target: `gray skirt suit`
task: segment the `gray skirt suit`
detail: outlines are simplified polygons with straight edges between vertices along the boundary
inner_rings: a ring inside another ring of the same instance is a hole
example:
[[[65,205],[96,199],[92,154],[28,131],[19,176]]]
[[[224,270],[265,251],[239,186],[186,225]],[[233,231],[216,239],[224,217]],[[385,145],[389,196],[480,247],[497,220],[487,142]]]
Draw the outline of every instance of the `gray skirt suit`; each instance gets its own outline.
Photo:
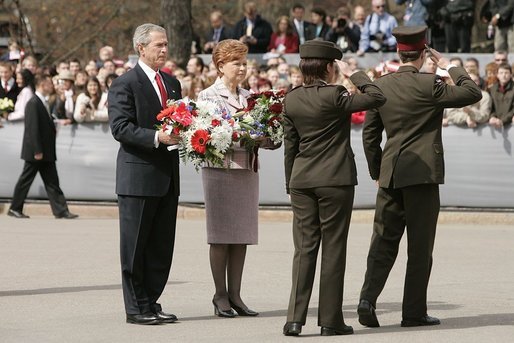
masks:
[[[225,168],[207,167],[202,167],[202,176],[206,214],[207,244],[258,244],[258,214],[259,192],[259,178],[258,173],[253,171],[252,165],[255,155],[240,147],[234,147],[233,152],[225,157]],[[247,106],[247,99],[250,94],[247,90],[238,87],[238,98],[236,99],[225,86],[219,77],[214,84],[201,92],[198,97],[198,101],[212,101],[223,107],[232,115]]]

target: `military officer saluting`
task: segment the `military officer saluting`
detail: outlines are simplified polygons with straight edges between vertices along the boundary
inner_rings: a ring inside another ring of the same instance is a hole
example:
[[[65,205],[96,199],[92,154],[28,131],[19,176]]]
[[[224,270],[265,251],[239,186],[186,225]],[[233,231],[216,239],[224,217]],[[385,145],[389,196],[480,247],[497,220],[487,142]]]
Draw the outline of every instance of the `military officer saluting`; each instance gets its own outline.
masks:
[[[342,85],[329,85],[336,76],[336,65],[345,75],[350,73],[349,67],[341,61],[342,53],[332,42],[311,40],[300,46],[300,68],[304,77],[304,85],[291,90],[285,98],[285,160],[286,188],[290,195],[294,217],[293,226],[294,254],[292,287],[286,323],[283,330],[284,335],[298,335],[305,323],[314,280],[318,251],[321,243],[322,247],[318,324],[321,328],[321,335],[341,335],[353,333],[353,328],[345,324],[342,312],[343,293],[347,238],[354,196],[354,187],[357,183],[356,168],[350,142],[351,113],[381,106],[385,101],[382,91],[362,72],[352,74],[351,80],[363,94],[350,95]]]
[[[432,254],[440,205],[439,184],[444,183],[444,158],[441,131],[443,112],[444,108],[458,108],[478,102],[482,93],[463,68],[452,65],[434,49],[425,48],[426,26],[412,27],[398,27],[392,31],[397,41],[397,50],[402,64],[397,72],[377,79],[375,84],[382,89],[388,101],[381,107],[367,112],[363,130],[363,143],[371,178],[379,182],[372,238],[367,261],[367,269],[358,307],[359,323],[373,328],[379,326],[375,311],[377,299],[383,289],[398,252],[398,247],[405,228],[408,236],[408,259],[404,289],[401,325],[405,327],[440,324],[439,319],[427,315],[427,289],[432,263]],[[418,73],[428,54],[439,68],[447,70],[455,84],[451,86],[444,83],[442,79],[433,74]],[[382,134],[385,128],[387,138],[383,151],[381,147]]]

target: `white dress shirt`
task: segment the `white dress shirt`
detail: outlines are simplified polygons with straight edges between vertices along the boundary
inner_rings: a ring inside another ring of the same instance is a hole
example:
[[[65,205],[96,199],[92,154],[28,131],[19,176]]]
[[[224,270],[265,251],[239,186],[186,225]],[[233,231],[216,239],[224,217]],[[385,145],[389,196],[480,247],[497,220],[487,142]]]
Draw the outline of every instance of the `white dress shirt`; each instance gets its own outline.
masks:
[[[139,59],[138,63],[142,69],[149,79],[159,99],[160,103],[162,103],[162,99],[158,85],[156,80],[156,76],[157,72],[155,71]],[[158,131],[156,131],[154,139],[154,144],[155,148],[158,148],[159,144],[158,135]],[[164,79],[163,82],[164,87],[166,87],[164,83]],[[161,78],[162,80],[162,75]]]

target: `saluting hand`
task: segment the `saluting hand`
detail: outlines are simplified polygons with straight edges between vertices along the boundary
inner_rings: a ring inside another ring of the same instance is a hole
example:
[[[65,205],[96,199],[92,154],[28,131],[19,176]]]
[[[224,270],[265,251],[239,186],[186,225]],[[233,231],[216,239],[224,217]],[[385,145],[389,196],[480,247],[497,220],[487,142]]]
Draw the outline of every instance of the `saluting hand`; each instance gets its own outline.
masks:
[[[434,49],[427,46],[427,48],[430,53],[430,57],[434,63],[436,63],[439,68],[445,70],[450,63],[448,59],[443,57],[441,53]]]
[[[348,63],[344,62],[340,60],[335,60],[337,66],[341,74],[345,76],[347,78],[349,78],[355,71],[352,70]]]

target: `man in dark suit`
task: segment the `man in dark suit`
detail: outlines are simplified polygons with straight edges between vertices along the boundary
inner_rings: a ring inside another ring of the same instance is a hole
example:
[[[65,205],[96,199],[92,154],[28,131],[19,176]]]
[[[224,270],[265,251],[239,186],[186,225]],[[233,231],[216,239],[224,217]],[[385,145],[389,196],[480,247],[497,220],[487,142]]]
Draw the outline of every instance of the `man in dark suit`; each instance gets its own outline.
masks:
[[[210,21],[211,27],[205,37],[204,53],[211,54],[215,46],[221,41],[232,37],[232,32],[224,23],[222,12],[218,10],[214,10],[210,15]]]
[[[425,47],[427,26],[397,27],[392,31],[398,42],[397,50],[402,64],[397,72],[378,78],[375,84],[382,89],[387,100],[384,106],[367,112],[363,132],[363,144],[371,176],[379,185],[372,238],[367,263],[367,269],[358,307],[359,323],[373,328],[379,326],[375,311],[377,299],[382,290],[397,255],[399,244],[406,226],[408,238],[408,261],[405,282],[401,325],[405,327],[440,324],[439,319],[427,315],[427,289],[431,267],[437,220],[440,206],[439,193],[439,184],[444,183],[444,159],[441,132],[443,112],[444,108],[458,108],[478,102],[482,98],[480,89],[469,77],[463,68],[452,65],[434,49],[429,50],[433,60],[442,69],[447,69],[455,85],[449,86],[439,77],[433,74],[419,73],[427,54]],[[385,128],[387,139],[383,152],[381,147],[382,133]]]
[[[304,5],[298,4],[293,5],[291,13],[292,17],[293,28],[295,32],[299,38],[299,44],[304,44],[305,41],[313,39],[315,36],[315,26],[311,23],[303,19],[305,11]]]
[[[176,217],[179,192],[179,162],[177,150],[168,151],[166,146],[178,143],[178,136],[169,136],[162,131],[156,131],[154,127],[158,123],[156,116],[166,105],[167,99],[181,99],[181,87],[176,79],[159,71],[166,61],[168,49],[168,43],[165,28],[152,24],[144,24],[136,28],[134,35],[134,48],[139,56],[139,61],[133,69],[113,81],[108,93],[109,117],[112,134],[120,144],[117,160],[116,189],[118,197],[120,224],[120,245],[123,291],[127,323],[146,324],[170,323],[177,320],[176,315],[164,313],[157,301],[165,288],[171,266],[175,236]]]
[[[18,86],[14,77],[13,76],[13,72],[12,65],[8,62],[0,61],[0,99],[5,98],[10,98],[15,104],[17,97],[21,90]]]
[[[59,181],[55,163],[56,159],[56,130],[54,122],[51,116],[48,103],[46,98],[50,95],[53,89],[53,83],[49,75],[36,75],[36,90],[35,94],[27,103],[24,116],[25,126],[21,156],[25,163],[22,173],[15,187],[11,206],[7,215],[17,218],[29,218],[23,212],[23,206],[31,185],[38,171],[42,178],[50,203],[53,214],[57,218],[75,219],[79,216],[69,212],[64,195],[59,185]]]
[[[270,42],[273,30],[269,22],[264,19],[257,13],[257,9],[254,2],[249,2],[244,5],[244,13],[245,17],[236,23],[233,32],[233,38],[242,42],[248,46],[250,54],[266,53]]]

